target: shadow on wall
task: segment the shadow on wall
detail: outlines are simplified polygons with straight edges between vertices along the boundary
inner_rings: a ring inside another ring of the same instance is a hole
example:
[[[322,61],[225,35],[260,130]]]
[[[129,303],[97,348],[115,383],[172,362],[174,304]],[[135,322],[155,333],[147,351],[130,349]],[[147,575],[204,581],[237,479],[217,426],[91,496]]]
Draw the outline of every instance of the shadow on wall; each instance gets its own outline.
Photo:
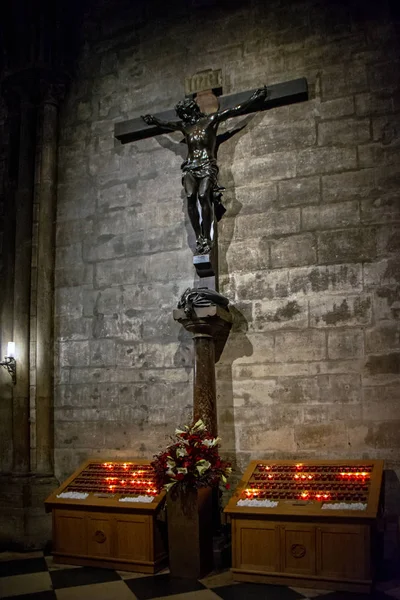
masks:
[[[231,486],[234,487],[245,467],[250,457],[241,455],[245,460],[240,463],[237,456],[236,431],[234,409],[233,380],[232,368],[235,359],[253,355],[253,347],[247,336],[248,322],[244,315],[234,306],[229,307],[232,317],[232,328],[224,346],[216,347],[217,408],[218,420],[218,432],[222,440],[222,452],[232,464],[233,472]]]

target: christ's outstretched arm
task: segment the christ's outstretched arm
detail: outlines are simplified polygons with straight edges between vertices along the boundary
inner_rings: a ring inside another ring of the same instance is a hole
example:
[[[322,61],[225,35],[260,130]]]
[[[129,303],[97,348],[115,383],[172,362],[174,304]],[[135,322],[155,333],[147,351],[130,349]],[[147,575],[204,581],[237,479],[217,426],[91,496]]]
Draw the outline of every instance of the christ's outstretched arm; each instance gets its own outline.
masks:
[[[266,86],[263,87],[256,90],[247,100],[236,106],[231,108],[226,109],[220,112],[216,113],[215,118],[220,122],[232,117],[239,115],[244,111],[251,107],[254,104],[266,99],[268,91]]]
[[[147,125],[155,125],[161,128],[172,131],[179,131],[183,132],[183,126],[182,122],[178,121],[177,122],[163,121],[152,115],[149,114],[141,117]]]

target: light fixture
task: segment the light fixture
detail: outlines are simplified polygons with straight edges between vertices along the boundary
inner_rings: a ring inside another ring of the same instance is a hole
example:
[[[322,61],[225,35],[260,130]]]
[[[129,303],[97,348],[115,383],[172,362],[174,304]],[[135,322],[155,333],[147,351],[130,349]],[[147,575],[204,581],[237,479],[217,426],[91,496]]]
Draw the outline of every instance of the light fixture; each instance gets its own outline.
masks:
[[[5,357],[4,361],[0,362],[0,366],[3,366],[8,372],[11,376],[13,384],[17,383],[16,382],[16,370],[15,349],[15,342],[8,342],[7,349],[7,354]]]

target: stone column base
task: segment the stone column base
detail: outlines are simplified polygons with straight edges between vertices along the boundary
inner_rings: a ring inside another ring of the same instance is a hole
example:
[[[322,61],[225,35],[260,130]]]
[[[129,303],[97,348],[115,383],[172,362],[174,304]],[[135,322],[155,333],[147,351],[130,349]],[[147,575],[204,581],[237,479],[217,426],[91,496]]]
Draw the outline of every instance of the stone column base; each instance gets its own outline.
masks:
[[[49,545],[52,539],[51,520],[51,514],[46,514],[44,505],[44,501],[59,484],[53,475],[48,477],[31,475],[22,476],[6,475],[0,475],[0,550],[25,550],[42,549]]]

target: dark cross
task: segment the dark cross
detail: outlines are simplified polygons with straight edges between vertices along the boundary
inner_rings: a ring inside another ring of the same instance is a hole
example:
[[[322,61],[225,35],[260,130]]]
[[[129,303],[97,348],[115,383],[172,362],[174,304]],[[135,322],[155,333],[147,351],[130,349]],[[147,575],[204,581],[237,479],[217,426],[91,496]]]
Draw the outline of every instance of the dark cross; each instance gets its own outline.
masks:
[[[216,277],[213,281],[208,282],[214,289],[218,289],[217,274],[218,257],[217,252],[216,220],[220,219],[225,210],[220,201],[222,193],[217,181],[218,168],[216,162],[216,152],[215,148],[218,123],[232,116],[243,115],[306,100],[308,96],[307,82],[305,77],[287,82],[273,85],[264,88],[222,96],[218,100],[211,89],[196,89],[195,103],[188,98],[177,105],[176,109],[115,124],[115,137],[123,143],[126,143],[155,136],[168,131],[181,131],[184,135],[189,150],[188,159],[182,164],[184,189],[188,200],[188,212],[196,237],[196,254],[193,260],[197,272],[200,277]],[[211,234],[211,220],[214,220],[214,238]],[[200,215],[196,212],[198,203]],[[176,120],[177,113],[181,120]]]

